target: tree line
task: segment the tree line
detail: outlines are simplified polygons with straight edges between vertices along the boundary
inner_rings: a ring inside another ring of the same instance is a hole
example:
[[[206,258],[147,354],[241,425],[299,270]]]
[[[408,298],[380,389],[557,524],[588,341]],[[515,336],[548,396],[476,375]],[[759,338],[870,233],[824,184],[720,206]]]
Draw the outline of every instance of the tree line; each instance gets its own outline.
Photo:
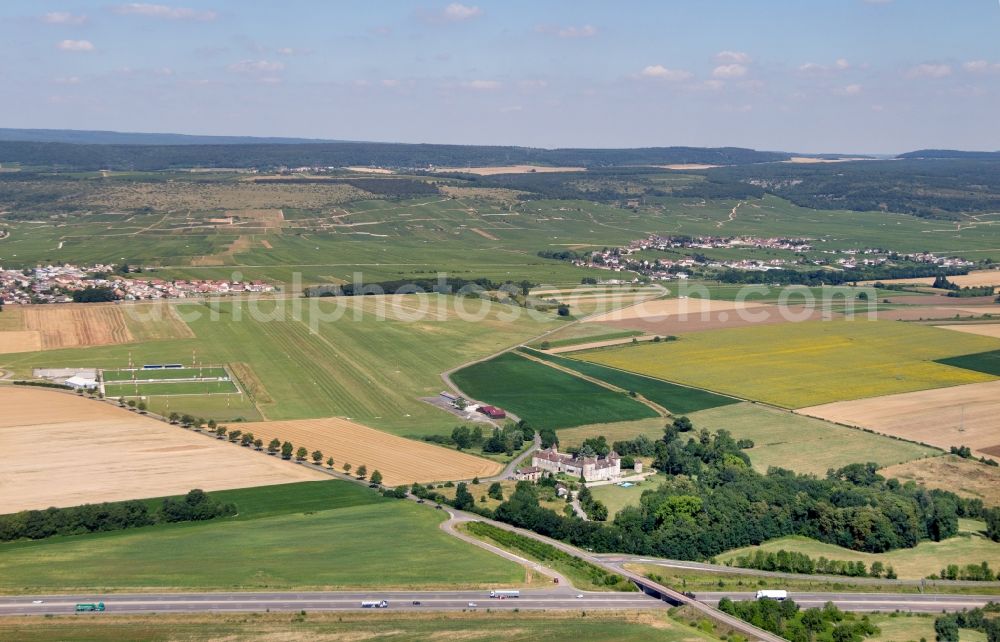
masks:
[[[730,564],[736,567],[767,571],[803,574],[838,575],[853,577],[866,577],[894,579],[898,576],[891,565],[887,566],[878,561],[873,562],[869,571],[863,561],[830,560],[822,556],[815,560],[805,553],[782,550],[767,552],[759,549],[750,554],[737,557]]]
[[[876,636],[880,631],[870,620],[867,614],[859,618],[853,614],[843,612],[831,602],[827,602],[823,608],[810,608],[802,611],[793,600],[788,599],[781,601],[766,599],[734,602],[729,598],[722,598],[717,606],[720,610],[793,642],[812,642],[817,639],[832,642],[858,642]]]
[[[985,509],[980,501],[962,499],[954,494],[882,477],[874,464],[855,464],[831,471],[821,478],[772,467],[765,475],[754,471],[746,454],[728,432],[689,431],[690,435],[671,423],[654,446],[654,466],[670,476],[661,486],[642,493],[639,505],[624,508],[608,522],[584,521],[541,508],[534,484],[519,481],[510,497],[491,512],[493,518],[597,551],[633,553],[679,559],[705,560],[729,550],[789,535],[800,535],[853,550],[875,553],[916,546],[922,540],[940,541],[958,533],[958,517],[986,518],[988,524],[1000,521],[993,509]]]
[[[42,539],[58,535],[70,535],[121,530],[164,523],[203,521],[237,514],[235,504],[221,502],[199,489],[193,489],[181,498],[165,498],[159,507],[153,510],[147,502],[135,500],[82,505],[74,507],[24,511],[7,515],[0,515],[0,541],[11,541],[21,539]]]
[[[944,614],[935,619],[934,625],[937,642],[960,642],[959,629],[968,629],[980,631],[986,634],[987,642],[1000,642],[1000,617],[990,616],[1000,611],[1000,604],[989,602],[985,607],[968,610],[963,609],[961,612]]]

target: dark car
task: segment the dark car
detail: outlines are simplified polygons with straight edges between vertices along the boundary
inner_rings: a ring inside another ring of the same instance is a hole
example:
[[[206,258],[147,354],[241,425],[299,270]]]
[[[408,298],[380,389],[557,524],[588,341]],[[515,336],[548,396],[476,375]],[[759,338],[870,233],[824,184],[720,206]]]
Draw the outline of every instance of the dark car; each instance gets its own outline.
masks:
[[[442,510],[443,507],[439,504],[434,507],[439,510]]]
[[[412,602],[413,607],[414,606],[418,606],[422,604],[421,603],[419,600],[416,600]]]
[[[422,504],[425,503],[425,500],[423,499],[418,499],[417,502],[418,504]]]

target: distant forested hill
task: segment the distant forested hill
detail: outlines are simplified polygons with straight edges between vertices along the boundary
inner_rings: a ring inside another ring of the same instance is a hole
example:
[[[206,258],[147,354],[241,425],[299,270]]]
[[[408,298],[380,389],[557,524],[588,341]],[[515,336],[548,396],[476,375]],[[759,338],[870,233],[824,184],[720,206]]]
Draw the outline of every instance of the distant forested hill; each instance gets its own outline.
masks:
[[[49,129],[22,129],[0,128],[0,141],[63,143],[83,144],[154,145],[198,145],[269,144],[302,144],[339,142],[331,140],[273,137],[225,136],[213,136],[164,133],[142,133],[107,131]]]
[[[1000,160],[1000,151],[994,152],[985,152],[950,150],[942,150],[926,149],[905,153],[898,156],[898,158],[905,159],[953,159],[976,160]]]
[[[1000,211],[1000,156],[985,156],[981,158],[960,157],[929,159],[906,158],[880,161],[864,161],[822,164],[802,164],[780,163],[712,169],[704,172],[711,180],[720,183],[736,182],[752,185],[806,207],[817,209],[846,209],[860,211],[889,211],[931,218],[954,218],[963,213]]]
[[[146,144],[79,144],[55,142],[0,141],[0,162],[19,162],[24,165],[71,170],[158,170],[197,167],[268,168],[283,166],[328,166],[373,165],[387,167],[461,167],[518,164],[562,165],[592,167],[653,164],[690,163],[722,165],[769,162],[789,158],[788,154],[737,148],[701,148],[679,147],[633,149],[544,149],[517,147],[341,142],[286,143],[150,145]]]

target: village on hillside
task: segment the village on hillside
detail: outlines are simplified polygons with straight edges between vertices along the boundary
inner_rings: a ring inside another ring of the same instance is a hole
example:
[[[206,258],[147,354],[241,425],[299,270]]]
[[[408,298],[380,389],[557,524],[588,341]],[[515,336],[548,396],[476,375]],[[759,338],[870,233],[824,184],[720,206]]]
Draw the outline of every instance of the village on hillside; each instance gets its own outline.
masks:
[[[86,291],[101,290],[105,292],[108,300],[123,300],[127,301],[184,298],[200,296],[222,296],[249,293],[267,293],[275,291],[275,286],[260,280],[248,281],[201,280],[170,280],[155,278],[132,278],[117,272],[114,264],[99,264],[87,267],[66,264],[58,266],[47,265],[25,270],[0,269],[0,302],[6,305],[41,303],[69,303],[81,300],[80,294]]]

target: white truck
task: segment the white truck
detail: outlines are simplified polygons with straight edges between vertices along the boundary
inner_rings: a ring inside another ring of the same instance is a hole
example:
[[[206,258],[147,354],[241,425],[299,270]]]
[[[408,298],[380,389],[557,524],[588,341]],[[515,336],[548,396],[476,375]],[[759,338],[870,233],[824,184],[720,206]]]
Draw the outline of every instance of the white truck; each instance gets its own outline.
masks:
[[[771,599],[779,601],[787,599],[788,595],[787,590],[758,590],[756,593],[756,600],[767,599]]]
[[[490,590],[490,598],[502,599],[515,598],[519,598],[520,594],[519,590]]]
[[[384,600],[369,600],[361,602],[361,608],[387,608],[389,605],[388,601]]]

